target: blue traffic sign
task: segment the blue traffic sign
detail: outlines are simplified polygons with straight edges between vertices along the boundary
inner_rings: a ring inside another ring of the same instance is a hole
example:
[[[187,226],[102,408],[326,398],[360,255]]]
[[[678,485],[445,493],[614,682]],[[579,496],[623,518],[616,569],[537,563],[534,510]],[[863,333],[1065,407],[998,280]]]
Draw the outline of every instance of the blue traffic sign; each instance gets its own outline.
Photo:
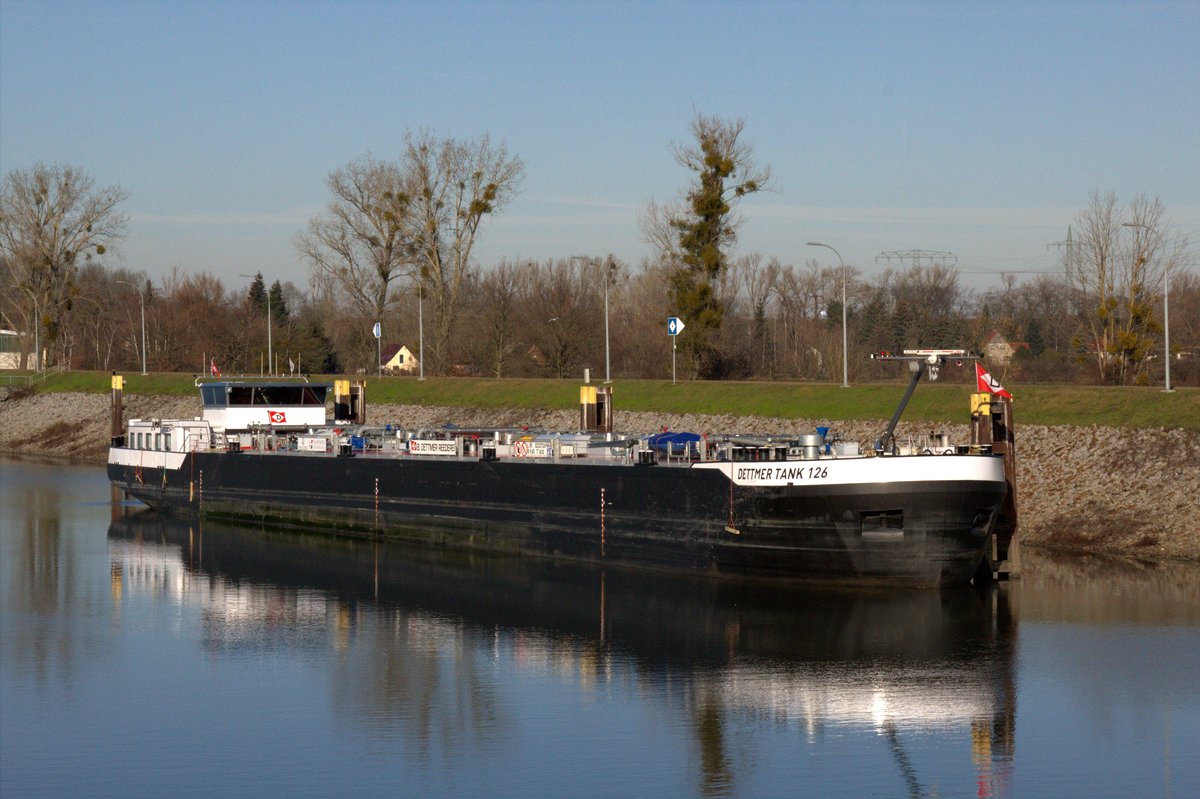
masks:
[[[669,336],[676,336],[684,330],[685,324],[682,319],[675,317],[669,317],[667,321],[667,331]]]

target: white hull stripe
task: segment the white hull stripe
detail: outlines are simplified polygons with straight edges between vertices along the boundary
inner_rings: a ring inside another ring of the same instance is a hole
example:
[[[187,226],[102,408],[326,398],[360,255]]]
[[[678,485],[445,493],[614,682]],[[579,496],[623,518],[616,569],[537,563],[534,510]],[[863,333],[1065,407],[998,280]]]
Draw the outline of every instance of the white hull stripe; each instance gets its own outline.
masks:
[[[110,448],[108,463],[150,469],[157,469],[164,468],[176,470],[181,467],[188,454],[187,453],[119,448]]]
[[[694,464],[691,468],[717,470],[737,485],[748,486],[895,484],[964,481],[1005,483],[1002,458],[992,456],[930,455],[920,456],[852,458],[792,461],[734,462],[710,462]],[[110,448],[109,463],[147,469],[166,468],[174,471],[180,469],[189,453],[118,448]]]
[[[721,472],[736,484],[745,486],[832,485],[942,482],[959,481],[1005,482],[1002,459],[998,457],[971,455],[931,455],[923,456],[850,458],[797,461],[732,462],[697,463],[692,469],[713,469]]]

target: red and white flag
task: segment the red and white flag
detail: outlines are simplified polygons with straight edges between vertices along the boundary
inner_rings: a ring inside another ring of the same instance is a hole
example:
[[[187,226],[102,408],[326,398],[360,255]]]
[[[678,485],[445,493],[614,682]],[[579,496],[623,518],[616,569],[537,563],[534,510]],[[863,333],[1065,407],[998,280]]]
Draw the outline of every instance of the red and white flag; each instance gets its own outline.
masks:
[[[977,384],[977,392],[989,392],[1010,399],[1014,398],[1009,392],[984,369],[982,365],[976,362]]]
[[[210,360],[210,372],[213,377],[220,377],[220,371],[215,363],[215,358]]]

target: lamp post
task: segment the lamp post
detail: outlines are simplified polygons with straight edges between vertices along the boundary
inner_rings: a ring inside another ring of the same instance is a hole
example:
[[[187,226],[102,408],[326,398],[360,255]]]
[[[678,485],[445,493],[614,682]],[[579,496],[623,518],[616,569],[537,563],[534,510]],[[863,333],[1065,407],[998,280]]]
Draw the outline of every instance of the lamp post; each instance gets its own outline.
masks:
[[[605,332],[605,383],[611,383],[609,323],[608,294],[609,278],[612,265],[611,256],[605,264],[604,277],[604,310]]]
[[[848,378],[848,357],[847,314],[846,267],[839,252],[831,246],[822,242],[809,241],[806,245],[827,248],[834,252],[838,256],[842,277],[842,320],[843,368],[843,382],[842,387],[849,387]]]
[[[1170,377],[1170,371],[1171,361],[1169,339],[1169,297],[1170,277],[1169,273],[1164,274],[1164,363],[1165,367],[1164,388],[1164,392],[1168,393],[1172,392]]]
[[[34,371],[42,371],[43,367],[41,354],[40,337],[40,329],[41,325],[40,308],[37,299],[34,300],[35,310],[34,324],[35,340],[35,354],[34,352],[35,366]]]
[[[128,285],[138,290],[139,299],[141,311],[142,354],[142,370],[141,374],[144,376],[148,374],[147,367],[146,332],[144,301],[144,293],[138,286],[131,282],[118,280],[117,283]]]
[[[1169,285],[1170,281],[1169,268],[1165,268],[1164,273],[1164,296],[1163,300],[1164,330],[1164,386],[1163,393],[1174,393],[1171,387],[1170,374],[1169,319]],[[1142,223],[1126,223],[1121,226],[1144,229],[1153,232],[1151,227]]]
[[[268,373],[273,376],[274,367],[273,364],[272,339],[272,317],[270,291],[265,291],[267,302],[267,327],[268,349],[267,359],[268,367]],[[240,276],[247,277],[253,279],[261,275],[251,275],[240,273]]]
[[[418,307],[419,345],[418,361],[419,363],[419,381],[425,381],[424,368],[423,318],[423,275],[419,275],[418,280]]]

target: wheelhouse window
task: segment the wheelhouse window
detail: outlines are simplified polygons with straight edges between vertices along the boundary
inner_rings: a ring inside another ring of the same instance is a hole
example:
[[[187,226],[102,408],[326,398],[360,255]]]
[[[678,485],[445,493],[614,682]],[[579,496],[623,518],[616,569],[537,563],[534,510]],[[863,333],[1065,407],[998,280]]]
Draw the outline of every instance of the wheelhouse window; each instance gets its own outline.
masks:
[[[325,406],[329,386],[299,385],[266,385],[252,386],[234,385],[228,387],[228,404],[243,406],[249,405],[278,407],[283,406]],[[206,398],[205,405],[209,404]]]
[[[249,386],[230,386],[228,389],[228,405],[248,406],[252,404],[254,391],[253,387]]]
[[[202,401],[205,407],[224,407],[227,403],[227,386],[223,384],[209,384],[201,386]]]

